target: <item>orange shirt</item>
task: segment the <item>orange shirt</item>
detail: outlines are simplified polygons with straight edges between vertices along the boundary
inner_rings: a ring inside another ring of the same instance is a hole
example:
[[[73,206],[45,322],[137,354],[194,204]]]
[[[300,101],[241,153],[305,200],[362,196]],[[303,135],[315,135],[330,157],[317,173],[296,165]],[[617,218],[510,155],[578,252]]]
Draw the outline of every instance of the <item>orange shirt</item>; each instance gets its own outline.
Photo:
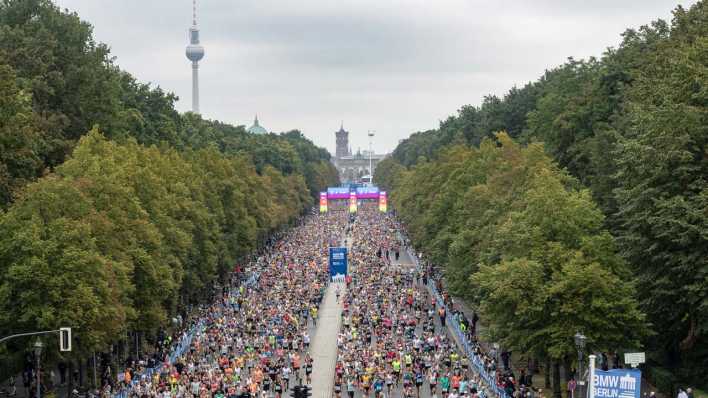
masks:
[[[255,383],[261,383],[263,379],[263,372],[258,368],[254,371],[254,375],[253,375]]]
[[[459,388],[460,380],[460,376],[454,375],[453,375],[451,379],[453,388]]]

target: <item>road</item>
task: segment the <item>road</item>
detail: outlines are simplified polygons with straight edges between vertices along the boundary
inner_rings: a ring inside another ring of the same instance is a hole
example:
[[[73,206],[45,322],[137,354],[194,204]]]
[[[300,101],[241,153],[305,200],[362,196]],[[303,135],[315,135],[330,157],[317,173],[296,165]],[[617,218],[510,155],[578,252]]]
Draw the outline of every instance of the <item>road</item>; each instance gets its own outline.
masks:
[[[333,387],[334,373],[337,355],[337,335],[340,329],[342,306],[337,300],[336,295],[336,290],[338,286],[341,288],[344,284],[331,283],[328,287],[323,302],[320,307],[320,315],[318,320],[318,324],[311,348],[311,355],[314,361],[313,365],[312,384],[312,398],[328,398],[331,394]]]

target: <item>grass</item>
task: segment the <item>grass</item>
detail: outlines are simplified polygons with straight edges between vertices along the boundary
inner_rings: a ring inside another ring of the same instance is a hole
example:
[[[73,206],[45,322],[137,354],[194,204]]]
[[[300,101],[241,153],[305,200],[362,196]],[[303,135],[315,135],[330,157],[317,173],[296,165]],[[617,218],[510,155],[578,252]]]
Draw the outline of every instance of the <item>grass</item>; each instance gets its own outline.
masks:
[[[708,398],[708,392],[706,392],[706,391],[694,388],[693,390],[694,392],[694,397],[697,398]]]

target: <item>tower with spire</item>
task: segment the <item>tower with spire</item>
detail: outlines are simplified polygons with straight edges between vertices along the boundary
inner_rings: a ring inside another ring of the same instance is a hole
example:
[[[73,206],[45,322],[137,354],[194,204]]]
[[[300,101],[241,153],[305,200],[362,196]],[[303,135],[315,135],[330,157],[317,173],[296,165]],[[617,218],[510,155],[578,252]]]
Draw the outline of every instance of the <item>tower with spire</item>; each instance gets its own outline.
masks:
[[[343,121],[338,132],[335,132],[336,138],[336,155],[335,153],[336,158],[340,158],[344,157],[351,156],[351,150],[349,146],[348,138],[349,134],[343,127]]]
[[[361,151],[360,147],[355,155],[352,154],[352,148],[349,139],[349,132],[345,130],[342,122],[338,131],[335,132],[336,140],[336,149],[335,154],[330,160],[336,168],[339,174],[340,181],[344,183],[371,183],[372,180],[371,175],[375,174],[376,167],[380,161],[386,158],[387,154],[375,154],[370,144],[369,151]],[[373,135],[371,129],[369,132],[369,140]]]
[[[259,122],[258,116],[256,114],[253,125],[248,128],[247,131],[252,134],[268,134],[268,133],[267,129],[261,126]]]
[[[200,113],[199,100],[199,62],[205,55],[204,47],[200,45],[199,34],[199,30],[197,26],[196,9],[196,0],[193,0],[193,22],[192,26],[189,30],[189,38],[190,42],[186,49],[186,56],[192,63],[192,111],[195,113]]]

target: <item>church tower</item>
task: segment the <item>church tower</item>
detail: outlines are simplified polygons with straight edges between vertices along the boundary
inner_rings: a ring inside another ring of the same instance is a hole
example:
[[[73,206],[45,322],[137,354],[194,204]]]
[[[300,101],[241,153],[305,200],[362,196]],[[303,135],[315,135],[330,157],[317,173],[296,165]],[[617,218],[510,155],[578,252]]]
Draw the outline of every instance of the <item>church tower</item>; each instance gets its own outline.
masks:
[[[343,122],[339,131],[335,132],[336,138],[336,153],[335,157],[340,158],[348,156],[351,156],[351,151],[350,153],[348,139],[349,132],[345,131],[343,127]]]

